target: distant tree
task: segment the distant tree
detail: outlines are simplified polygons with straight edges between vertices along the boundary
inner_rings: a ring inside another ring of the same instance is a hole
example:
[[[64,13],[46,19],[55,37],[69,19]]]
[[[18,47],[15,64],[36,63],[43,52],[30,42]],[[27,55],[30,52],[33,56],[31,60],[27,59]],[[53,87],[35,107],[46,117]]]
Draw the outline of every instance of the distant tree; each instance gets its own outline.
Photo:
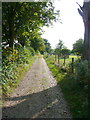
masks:
[[[84,44],[84,40],[82,39],[80,39],[76,41],[73,45],[73,51],[72,49],[73,52],[79,54],[77,55],[83,56]]]
[[[61,51],[63,57],[66,58],[68,55],[69,57],[69,55],[71,52],[69,49],[65,48],[64,47]]]
[[[50,50],[50,54],[54,54],[55,51],[56,50],[51,48]]]
[[[62,54],[61,52],[63,48],[65,48],[64,44],[62,40],[59,40],[59,42],[56,47],[55,52],[55,58],[56,60],[56,55],[58,55],[58,65],[60,61],[59,60],[59,59]]]
[[[64,48],[64,44],[62,40],[59,40],[59,43],[57,44],[57,48],[60,49]]]
[[[45,51],[45,47],[44,40],[41,38],[35,38],[33,39],[32,39],[30,44],[32,48],[34,48],[35,51],[37,51],[37,50],[41,52]]]
[[[61,50],[65,47],[63,41],[61,40],[59,40],[59,42],[56,47],[56,51],[55,49],[56,54],[60,55],[61,54]]]
[[[51,53],[51,46],[47,39],[44,39],[45,49],[45,50],[47,53]]]

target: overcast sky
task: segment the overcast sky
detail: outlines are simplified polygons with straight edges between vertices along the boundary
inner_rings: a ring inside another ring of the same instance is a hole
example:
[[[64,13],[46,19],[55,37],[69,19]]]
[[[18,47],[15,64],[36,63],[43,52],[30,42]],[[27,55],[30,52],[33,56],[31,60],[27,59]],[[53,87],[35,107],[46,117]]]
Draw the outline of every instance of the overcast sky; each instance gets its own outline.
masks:
[[[63,40],[64,44],[67,48],[72,49],[72,47],[73,43],[80,38],[84,39],[82,38],[84,38],[84,26],[82,18],[79,14],[77,9],[78,9],[79,6],[75,3],[78,2],[82,7],[83,3],[83,0],[55,0],[55,8],[59,10],[60,10],[60,18],[63,24],[62,24],[59,22],[54,23],[53,27],[48,27],[50,28],[45,27],[42,29],[46,32],[41,36],[44,38],[48,39],[48,40],[51,44],[52,48],[55,48],[56,45],[59,41],[60,40],[58,39]]]

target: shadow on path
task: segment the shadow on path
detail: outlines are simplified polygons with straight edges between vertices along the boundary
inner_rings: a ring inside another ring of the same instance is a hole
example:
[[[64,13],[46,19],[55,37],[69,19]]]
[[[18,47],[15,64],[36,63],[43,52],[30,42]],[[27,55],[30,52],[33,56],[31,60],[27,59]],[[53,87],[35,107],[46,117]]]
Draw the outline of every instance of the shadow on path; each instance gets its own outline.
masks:
[[[24,96],[20,96],[16,97],[6,98],[5,101],[10,101],[10,103],[9,107],[4,107],[2,108],[3,118],[70,118],[71,116],[66,104],[64,100],[63,101],[63,97],[62,92],[61,94],[58,88],[58,85],[47,89],[43,91],[41,91],[37,93],[29,94]],[[13,103],[15,104],[12,104]]]

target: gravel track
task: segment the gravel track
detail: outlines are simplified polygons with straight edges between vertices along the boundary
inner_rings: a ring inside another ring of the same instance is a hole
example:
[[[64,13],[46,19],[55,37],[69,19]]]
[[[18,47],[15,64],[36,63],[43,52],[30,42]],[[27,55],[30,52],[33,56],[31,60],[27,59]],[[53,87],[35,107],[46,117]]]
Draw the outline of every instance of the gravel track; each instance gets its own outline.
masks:
[[[72,118],[66,102],[64,99],[63,95],[60,88],[57,84],[56,80],[53,77],[50,70],[49,69],[43,57],[38,57],[32,66],[30,70],[29,70],[24,78],[18,86],[10,96],[10,97],[5,99],[5,102],[2,109],[3,117],[4,118]]]

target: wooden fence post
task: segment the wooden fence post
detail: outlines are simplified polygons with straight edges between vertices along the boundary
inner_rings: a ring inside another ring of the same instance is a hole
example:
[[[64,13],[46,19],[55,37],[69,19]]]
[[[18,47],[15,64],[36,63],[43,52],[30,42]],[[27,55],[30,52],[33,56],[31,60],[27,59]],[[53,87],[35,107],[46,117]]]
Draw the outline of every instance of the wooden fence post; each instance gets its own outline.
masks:
[[[58,66],[59,64],[59,53],[58,55]]]
[[[66,58],[64,56],[64,63],[63,63],[65,66],[65,62]]]
[[[72,73],[74,73],[74,58],[72,58]]]
[[[55,64],[56,62],[56,53],[55,55]]]

